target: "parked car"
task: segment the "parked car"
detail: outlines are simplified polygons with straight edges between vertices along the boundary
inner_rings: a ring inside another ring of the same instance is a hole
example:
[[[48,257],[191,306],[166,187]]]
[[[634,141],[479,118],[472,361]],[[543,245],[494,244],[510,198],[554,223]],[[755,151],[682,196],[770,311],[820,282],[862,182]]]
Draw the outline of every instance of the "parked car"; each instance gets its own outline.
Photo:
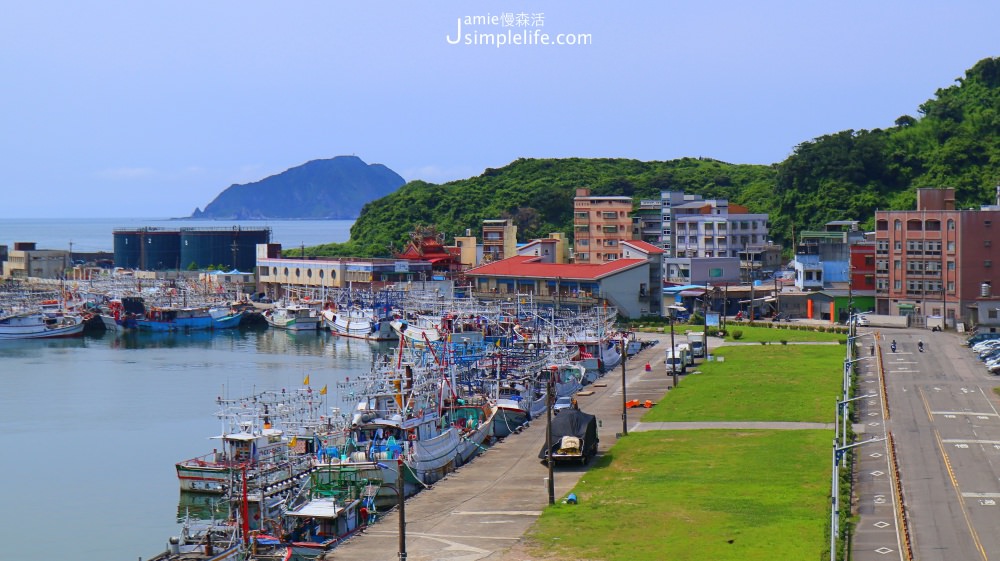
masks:
[[[553,407],[553,414],[558,414],[562,410],[567,409],[571,409],[573,406],[573,398],[568,396],[558,397]]]

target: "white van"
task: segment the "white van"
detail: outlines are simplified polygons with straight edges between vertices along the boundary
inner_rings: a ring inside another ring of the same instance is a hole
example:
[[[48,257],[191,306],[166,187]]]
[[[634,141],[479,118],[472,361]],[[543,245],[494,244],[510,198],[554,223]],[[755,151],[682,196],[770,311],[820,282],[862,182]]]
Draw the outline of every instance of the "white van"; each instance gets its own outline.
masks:
[[[682,357],[685,361],[685,366],[694,366],[695,363],[694,356],[691,345],[688,343],[680,343],[676,345],[677,351]]]
[[[667,350],[665,354],[665,363],[667,372],[673,374],[673,373],[682,374],[686,372],[686,358],[679,351]]]
[[[697,358],[703,358],[705,355],[705,349],[704,342],[705,332],[692,332],[688,334],[688,343],[691,347],[692,355]]]

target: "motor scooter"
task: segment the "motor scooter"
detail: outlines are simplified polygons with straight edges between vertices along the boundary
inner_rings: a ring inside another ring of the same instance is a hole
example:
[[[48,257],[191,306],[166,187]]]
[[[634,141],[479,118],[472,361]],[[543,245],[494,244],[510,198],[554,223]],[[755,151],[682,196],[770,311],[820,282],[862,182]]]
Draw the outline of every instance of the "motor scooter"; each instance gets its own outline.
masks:
[[[923,352],[924,350],[924,346],[921,340],[919,343],[918,341],[918,350],[919,352]]]
[[[896,343],[897,342],[893,341],[890,346],[891,352],[895,353],[896,351]]]

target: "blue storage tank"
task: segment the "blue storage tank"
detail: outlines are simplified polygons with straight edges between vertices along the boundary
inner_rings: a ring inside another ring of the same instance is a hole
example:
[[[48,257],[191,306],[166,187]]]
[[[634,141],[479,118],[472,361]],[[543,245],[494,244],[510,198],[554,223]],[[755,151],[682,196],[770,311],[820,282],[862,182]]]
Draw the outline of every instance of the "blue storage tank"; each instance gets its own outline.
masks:
[[[180,234],[175,230],[168,230],[156,228],[142,228],[138,229],[117,229],[113,232],[114,244],[114,263],[116,267],[145,270],[164,270],[177,268],[180,258]]]
[[[270,243],[271,228],[248,228],[234,226],[230,228],[180,228],[180,269],[186,269],[190,267],[202,269],[212,266],[221,266],[226,270],[236,269],[242,271],[253,271],[256,266],[256,245]]]

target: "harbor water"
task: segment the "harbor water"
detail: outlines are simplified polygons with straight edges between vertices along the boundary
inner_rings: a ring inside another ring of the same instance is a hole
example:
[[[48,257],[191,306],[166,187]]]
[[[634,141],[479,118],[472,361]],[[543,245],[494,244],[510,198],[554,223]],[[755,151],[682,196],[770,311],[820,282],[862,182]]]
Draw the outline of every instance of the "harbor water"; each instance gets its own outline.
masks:
[[[222,425],[215,417],[217,396],[236,397],[256,391],[302,388],[305,375],[327,411],[339,406],[345,414],[355,403],[349,380],[368,370],[374,355],[389,350],[364,341],[333,337],[324,331],[298,334],[283,331],[238,329],[221,332],[103,335],[63,340],[0,341],[0,446],[5,452],[0,474],[4,481],[2,525],[6,535],[13,537],[5,546],[4,559],[39,560],[62,556],[87,560],[144,560],[165,549],[168,537],[179,533],[178,515],[206,508],[205,498],[180,496],[174,463],[210,452],[216,444],[208,438],[219,434]],[[318,396],[322,386],[328,386],[327,396]]]
[[[179,517],[208,513],[206,497],[180,496],[174,463],[208,453],[219,444],[208,439],[222,431],[215,402],[218,396],[237,397],[256,391],[300,388],[307,374],[316,393],[327,384],[324,409],[353,407],[349,388],[340,387],[350,378],[367,371],[377,347],[362,341],[335,338],[326,333],[294,333],[264,330],[233,330],[221,332],[103,335],[64,340],[0,341],[0,446],[4,451],[0,472],[5,508],[0,520],[10,540],[1,559],[40,560],[62,555],[85,560],[132,560],[149,558],[165,549],[168,537],[179,534]],[[281,243],[286,249],[347,241],[353,221],[206,221],[145,218],[31,219],[0,218],[0,244],[12,249],[15,242],[35,242],[38,249],[71,249],[75,252],[112,251],[114,228],[244,227],[272,229],[272,242]]]

